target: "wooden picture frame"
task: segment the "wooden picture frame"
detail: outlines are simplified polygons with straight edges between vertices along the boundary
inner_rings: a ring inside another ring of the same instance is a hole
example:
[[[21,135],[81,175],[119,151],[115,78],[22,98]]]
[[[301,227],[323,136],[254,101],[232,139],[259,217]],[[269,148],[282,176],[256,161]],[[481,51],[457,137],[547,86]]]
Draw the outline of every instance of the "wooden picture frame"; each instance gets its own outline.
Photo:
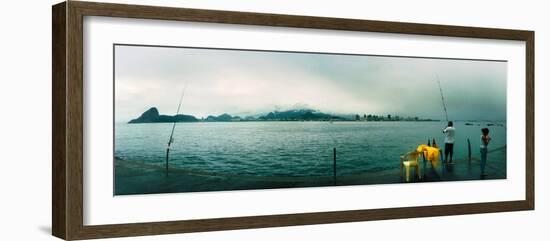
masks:
[[[190,9],[101,3],[69,1],[53,5],[52,24],[53,29],[52,54],[52,103],[53,107],[52,118],[52,232],[54,236],[69,240],[180,233],[317,224],[438,216],[528,210],[534,210],[534,31],[529,31],[393,22],[255,13]],[[479,203],[358,210],[241,217],[126,224],[115,224],[88,226],[83,224],[83,61],[83,16],[103,16],[121,18],[132,18],[270,26],[390,33],[460,37],[469,38],[525,41],[526,79],[526,117],[525,200]]]

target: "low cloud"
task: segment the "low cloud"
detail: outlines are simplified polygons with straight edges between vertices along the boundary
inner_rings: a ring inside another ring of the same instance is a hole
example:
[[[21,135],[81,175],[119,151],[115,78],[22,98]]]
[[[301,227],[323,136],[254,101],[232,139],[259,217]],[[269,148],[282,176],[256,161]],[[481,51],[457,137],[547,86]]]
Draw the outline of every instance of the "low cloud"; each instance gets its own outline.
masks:
[[[164,114],[175,114],[180,94],[187,85],[181,112],[201,117],[212,114],[262,113],[276,109],[304,106],[332,113],[386,114],[441,119],[445,119],[439,90],[436,79],[440,79],[450,118],[456,120],[506,120],[506,62],[412,58],[317,54],[180,48],[117,46],[115,50],[115,117],[117,121],[128,121],[154,105]]]

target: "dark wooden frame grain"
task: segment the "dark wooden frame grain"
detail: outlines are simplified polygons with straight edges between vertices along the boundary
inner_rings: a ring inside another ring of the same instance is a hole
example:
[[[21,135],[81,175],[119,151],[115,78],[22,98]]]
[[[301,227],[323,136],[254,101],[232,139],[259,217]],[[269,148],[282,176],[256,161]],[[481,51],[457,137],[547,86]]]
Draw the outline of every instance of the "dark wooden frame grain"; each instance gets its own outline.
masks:
[[[191,9],[70,1],[52,6],[52,25],[52,105],[52,232],[54,236],[69,240],[178,233],[251,228],[332,223],[452,215],[527,210],[534,210],[534,35],[532,31],[453,26],[316,17]],[[241,217],[126,224],[100,225],[89,226],[83,224],[83,48],[83,16],[99,16],[220,23],[358,31],[459,37],[524,41],[526,45],[525,53],[526,63],[526,157],[526,191],[524,200],[518,200],[484,203],[374,209]]]

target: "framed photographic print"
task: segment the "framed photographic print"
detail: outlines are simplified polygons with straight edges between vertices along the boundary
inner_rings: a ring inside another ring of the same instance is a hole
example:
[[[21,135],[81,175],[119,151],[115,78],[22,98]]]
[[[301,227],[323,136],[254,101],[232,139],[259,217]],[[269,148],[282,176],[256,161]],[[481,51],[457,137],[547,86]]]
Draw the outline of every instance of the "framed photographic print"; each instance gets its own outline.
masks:
[[[360,221],[527,210],[534,210],[534,32],[530,31],[317,17],[68,1],[53,6],[53,152],[52,209],[53,235],[68,240]]]

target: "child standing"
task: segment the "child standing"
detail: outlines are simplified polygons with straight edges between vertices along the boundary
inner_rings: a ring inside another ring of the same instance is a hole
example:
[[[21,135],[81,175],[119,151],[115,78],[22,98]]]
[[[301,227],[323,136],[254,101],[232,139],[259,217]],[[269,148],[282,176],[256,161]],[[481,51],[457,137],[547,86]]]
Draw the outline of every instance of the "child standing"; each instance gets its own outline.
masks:
[[[480,146],[481,160],[481,176],[483,177],[487,175],[485,172],[485,170],[487,159],[487,154],[488,150],[487,147],[491,140],[491,139],[488,134],[489,134],[489,129],[487,128],[482,128],[481,130],[482,134],[480,138],[480,142],[481,142]]]

